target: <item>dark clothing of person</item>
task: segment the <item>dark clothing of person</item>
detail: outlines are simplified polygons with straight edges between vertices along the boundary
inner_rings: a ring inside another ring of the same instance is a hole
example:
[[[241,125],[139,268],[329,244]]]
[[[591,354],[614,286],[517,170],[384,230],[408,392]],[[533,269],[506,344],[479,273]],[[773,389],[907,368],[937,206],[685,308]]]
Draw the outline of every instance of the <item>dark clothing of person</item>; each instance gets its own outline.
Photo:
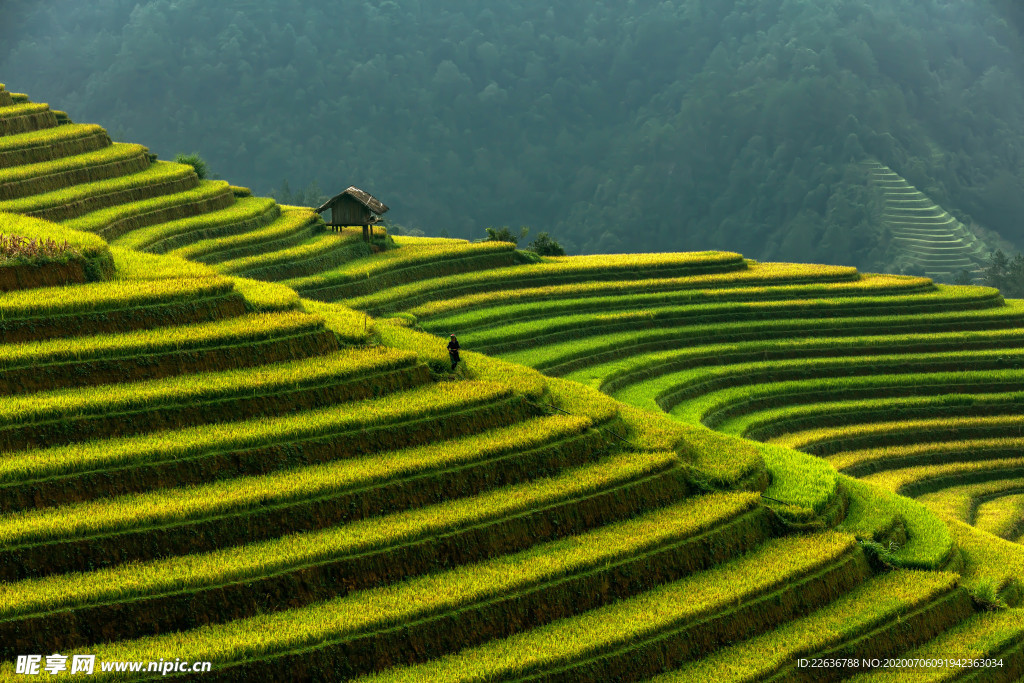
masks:
[[[454,338],[452,338],[448,345],[448,349],[453,372],[460,360],[459,353],[459,342]]]

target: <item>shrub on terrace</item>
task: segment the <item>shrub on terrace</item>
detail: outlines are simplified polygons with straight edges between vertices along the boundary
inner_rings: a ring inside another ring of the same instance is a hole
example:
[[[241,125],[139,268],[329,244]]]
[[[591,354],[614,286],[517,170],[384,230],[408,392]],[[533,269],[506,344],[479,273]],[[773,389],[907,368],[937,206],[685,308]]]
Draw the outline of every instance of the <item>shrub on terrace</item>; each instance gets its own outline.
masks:
[[[202,159],[198,153],[194,152],[190,154],[177,154],[174,159],[175,163],[185,164],[192,166],[200,180],[207,179],[208,171],[207,163]]]

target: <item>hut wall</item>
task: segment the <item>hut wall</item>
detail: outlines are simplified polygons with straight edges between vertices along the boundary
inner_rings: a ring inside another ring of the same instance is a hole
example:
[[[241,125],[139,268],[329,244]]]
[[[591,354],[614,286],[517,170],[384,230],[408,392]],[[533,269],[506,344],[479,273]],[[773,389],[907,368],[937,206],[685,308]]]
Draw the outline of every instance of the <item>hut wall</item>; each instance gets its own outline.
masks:
[[[343,197],[331,206],[332,214],[331,223],[335,225],[363,225],[371,221],[370,213],[367,209],[357,202],[346,197]]]

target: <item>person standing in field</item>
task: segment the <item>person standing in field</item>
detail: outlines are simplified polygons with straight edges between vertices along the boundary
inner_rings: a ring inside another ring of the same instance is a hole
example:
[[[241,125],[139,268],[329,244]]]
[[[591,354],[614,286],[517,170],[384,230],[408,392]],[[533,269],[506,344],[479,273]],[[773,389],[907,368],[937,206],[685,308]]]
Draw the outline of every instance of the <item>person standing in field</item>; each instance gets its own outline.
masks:
[[[455,334],[453,332],[450,336],[450,340],[447,347],[449,352],[450,359],[452,364],[451,368],[453,372],[460,360],[459,353],[460,346]]]

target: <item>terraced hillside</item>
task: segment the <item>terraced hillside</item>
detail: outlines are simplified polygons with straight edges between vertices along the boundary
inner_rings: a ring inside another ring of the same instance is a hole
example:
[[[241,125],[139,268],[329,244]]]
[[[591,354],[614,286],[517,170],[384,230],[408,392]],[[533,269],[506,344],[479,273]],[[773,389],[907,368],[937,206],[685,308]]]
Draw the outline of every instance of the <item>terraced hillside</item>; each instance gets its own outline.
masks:
[[[1020,306],[985,288],[938,286],[924,278],[861,274],[845,267],[755,263],[728,252],[537,258],[505,244],[406,238],[363,243],[348,231],[328,234],[310,211],[248,196],[243,189],[200,183],[188,167],[153,161],[143,149],[123,152],[98,127],[80,126],[0,89],[0,193],[0,232],[66,240],[96,264],[58,286],[22,279],[0,301],[0,618],[0,679],[18,680],[16,656],[88,653],[109,661],[211,661],[203,680],[816,680],[849,676],[905,676],[907,669],[799,668],[801,657],[996,657],[986,680],[1016,680],[1024,669],[1024,609],[985,610],[997,593],[1013,604],[1024,548],[987,533],[1021,504],[1013,455]],[[947,680],[980,671],[945,667],[918,669],[914,680]],[[454,331],[463,343],[463,363],[452,373],[443,340]],[[146,674],[104,673],[105,678],[146,679]]]
[[[888,227],[894,247],[899,255],[897,260],[906,266],[923,270],[927,276],[952,282],[958,274],[967,271],[979,281],[992,249],[960,222],[888,167],[874,160],[865,162],[871,182],[881,194],[883,201],[882,221]]]

